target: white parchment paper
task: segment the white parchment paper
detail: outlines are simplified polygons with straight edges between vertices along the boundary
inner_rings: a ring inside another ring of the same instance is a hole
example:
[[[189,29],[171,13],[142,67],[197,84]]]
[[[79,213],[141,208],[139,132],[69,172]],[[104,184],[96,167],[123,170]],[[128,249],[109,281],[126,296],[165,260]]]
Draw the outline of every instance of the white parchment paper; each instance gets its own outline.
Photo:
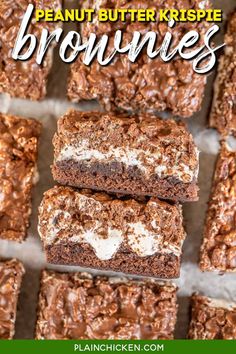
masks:
[[[5,95],[0,95],[0,111],[4,113],[16,114],[21,116],[38,118],[44,125],[39,155],[39,166],[40,180],[33,193],[33,211],[28,239],[22,244],[4,241],[0,241],[0,257],[6,258],[15,257],[19,259],[24,263],[26,271],[19,300],[15,338],[21,339],[28,338],[34,338],[34,330],[35,326],[40,276],[41,270],[46,267],[61,271],[76,270],[83,270],[78,267],[51,266],[46,263],[45,256],[42,250],[42,245],[37,230],[37,212],[43,193],[54,185],[50,171],[50,166],[53,158],[52,137],[56,130],[56,119],[66,112],[68,108],[75,107],[80,110],[100,109],[96,103],[91,103],[75,105],[66,100],[66,85],[68,66],[61,61],[55,52],[55,62],[50,77],[48,98],[41,102],[33,102],[17,99],[11,99]],[[189,297],[193,292],[198,291],[206,295],[218,298],[223,298],[236,301],[236,274],[229,274],[222,276],[212,273],[201,273],[198,267],[198,260],[203,228],[215,162],[219,146],[219,137],[216,131],[207,129],[207,120],[212,98],[212,89],[215,73],[212,73],[209,77],[202,111],[188,121],[189,128],[193,134],[196,143],[201,152],[200,157],[200,175],[199,179],[200,191],[200,202],[184,204],[184,216],[188,235],[184,245],[183,260],[180,279],[175,281],[179,288],[178,294],[179,304],[178,322],[176,328],[176,338],[186,338],[189,319]],[[236,0],[213,0],[215,7],[224,9],[225,15],[236,6]],[[68,0],[66,4],[68,8],[76,6],[76,2]],[[115,275],[114,273],[104,272],[95,272],[101,274]],[[68,29],[73,28],[74,24],[66,24]],[[231,145],[236,144],[231,137]]]

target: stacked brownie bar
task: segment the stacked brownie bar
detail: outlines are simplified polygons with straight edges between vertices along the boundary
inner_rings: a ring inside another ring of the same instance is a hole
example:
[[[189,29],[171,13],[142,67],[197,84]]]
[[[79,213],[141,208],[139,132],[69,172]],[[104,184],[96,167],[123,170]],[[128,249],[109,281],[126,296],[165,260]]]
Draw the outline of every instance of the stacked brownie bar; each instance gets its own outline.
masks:
[[[52,65],[53,53],[50,49],[42,65],[40,66],[35,63],[35,56],[26,61],[16,61],[12,59],[10,54],[15,44],[16,39],[21,23],[23,17],[27,8],[28,4],[33,4],[38,9],[51,9],[58,10],[61,6],[61,0],[32,0],[28,1],[16,0],[1,0],[0,3],[0,93],[7,93],[12,96],[37,100],[41,99],[46,95],[47,79]],[[39,40],[43,29],[46,29],[52,31],[58,26],[58,23],[40,22],[31,21],[29,29],[30,33],[34,34]]]
[[[225,52],[220,59],[218,71],[218,75],[215,84],[215,89],[214,98],[211,115],[210,116],[210,126],[215,128],[219,131],[221,135],[226,136],[229,134],[236,136],[236,93],[236,41],[235,37],[236,27],[236,11],[229,16],[228,22],[227,29],[224,41],[226,43]]]
[[[55,155],[53,168],[53,178],[61,184],[75,187],[56,187],[46,192],[39,210],[39,232],[47,254],[48,261],[52,263],[82,266],[164,278],[175,278],[179,276],[182,247],[185,237],[183,226],[182,208],[178,201],[193,201],[197,199],[198,151],[189,132],[184,124],[171,120],[165,121],[149,115],[137,116],[131,118],[98,112],[83,112],[70,111],[58,121],[58,131],[54,136]]]
[[[22,264],[18,261],[13,259],[14,260],[6,261],[4,262],[0,261],[0,339],[12,339],[14,335],[15,329],[15,323],[17,307],[17,302],[22,280],[24,273],[24,268]]]
[[[41,129],[41,125],[38,121],[31,119],[26,119],[14,116],[5,115],[0,113],[0,193],[1,197],[0,208],[0,239],[12,240],[20,242],[24,240],[26,236],[26,232],[29,225],[29,219],[31,212],[31,196],[32,188],[38,179],[37,166],[38,141]]]
[[[55,156],[53,170],[54,179],[60,183],[77,187],[89,188],[101,190],[108,192],[150,196],[177,201],[194,201],[198,199],[197,179],[198,175],[198,151],[185,125],[170,119],[165,121],[154,116],[148,115],[137,116],[132,118],[97,112],[89,112],[83,113],[74,111],[70,111],[58,121],[58,132],[54,137]]]
[[[171,205],[154,198],[147,201],[139,202],[131,198],[122,200],[103,193],[93,193],[89,191],[79,191],[65,187],[56,187],[45,193],[40,209],[39,232],[42,238],[47,254],[48,262],[59,264],[79,265],[88,267],[119,271],[127,273],[169,278],[179,277],[180,261],[185,234],[182,224],[182,208],[178,205]]]
[[[160,284],[153,281],[132,281],[125,279],[99,277],[93,278],[89,274],[79,273],[67,273],[63,274],[50,271],[44,271],[42,275],[38,311],[38,318],[36,330],[36,339],[173,339],[177,310],[176,287],[169,284]]]
[[[136,112],[141,111],[162,111],[169,110],[175,115],[183,117],[190,117],[201,108],[206,81],[206,76],[195,73],[191,62],[178,57],[168,62],[163,62],[161,58],[149,59],[144,49],[134,64],[121,54],[116,56],[108,66],[102,66],[96,60],[89,66],[84,65],[80,57],[71,67],[68,89],[68,95],[71,100],[76,101],[97,99],[107,111],[114,111],[119,110]],[[117,29],[121,30],[126,41],[131,41],[134,32],[138,31],[144,34],[150,31],[155,31],[158,35],[156,48],[160,47],[166,33],[171,31],[177,43],[189,30],[196,30],[200,35],[205,32],[208,25],[205,21],[184,23],[178,23],[171,29],[166,22],[135,22],[127,21],[107,22],[99,23],[95,17],[92,23],[88,22],[83,25],[82,32],[85,41],[91,33],[96,33],[97,37],[107,34],[112,44]],[[140,0],[138,4],[138,8],[159,10],[164,9],[205,9],[211,7],[211,0],[187,0],[183,1],[169,0]],[[119,2],[106,0],[97,1],[91,0],[85,2],[83,8],[110,9],[138,9],[136,0],[131,0]]]

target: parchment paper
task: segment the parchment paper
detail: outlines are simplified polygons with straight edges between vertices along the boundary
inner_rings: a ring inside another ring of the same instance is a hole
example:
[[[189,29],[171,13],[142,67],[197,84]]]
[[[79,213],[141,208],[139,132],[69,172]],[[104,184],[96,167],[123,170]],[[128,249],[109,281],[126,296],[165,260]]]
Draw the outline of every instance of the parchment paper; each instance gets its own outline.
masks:
[[[45,256],[42,250],[42,245],[37,230],[37,212],[43,193],[54,185],[50,171],[50,166],[53,158],[52,137],[56,129],[56,119],[66,112],[68,108],[75,107],[80,110],[100,109],[96,103],[74,105],[66,100],[66,85],[68,66],[61,61],[55,52],[55,60],[52,72],[50,76],[48,98],[41,102],[33,102],[17,99],[11,99],[5,95],[0,95],[0,112],[7,113],[28,117],[34,117],[40,119],[44,125],[39,155],[39,166],[40,180],[33,193],[33,212],[28,239],[22,244],[4,241],[0,241],[0,257],[7,258],[16,257],[24,263],[26,270],[19,301],[17,317],[15,339],[34,338],[34,330],[35,326],[40,276],[41,270],[46,267],[61,271],[76,270],[83,270],[78,267],[51,266],[46,263]],[[236,301],[236,274],[229,274],[222,276],[212,273],[201,273],[197,265],[198,260],[203,228],[215,162],[219,146],[219,137],[216,131],[207,129],[207,118],[212,98],[212,87],[215,73],[211,73],[208,79],[203,108],[200,112],[187,121],[196,143],[201,152],[200,157],[200,174],[199,178],[200,192],[200,200],[196,203],[187,203],[184,207],[184,216],[188,235],[184,245],[183,258],[180,279],[174,281],[178,286],[179,307],[178,320],[176,328],[176,338],[186,338],[189,319],[189,297],[193,292],[198,291],[206,295],[218,298],[223,298]],[[216,8],[222,8],[226,14],[234,8],[236,4],[235,0],[215,0],[214,3]],[[66,1],[67,7],[76,7],[76,1]],[[66,24],[67,29],[75,29],[74,24]],[[233,147],[236,141],[231,137],[230,143]],[[95,273],[114,275],[116,273],[102,272]],[[219,35],[218,40],[223,40]]]

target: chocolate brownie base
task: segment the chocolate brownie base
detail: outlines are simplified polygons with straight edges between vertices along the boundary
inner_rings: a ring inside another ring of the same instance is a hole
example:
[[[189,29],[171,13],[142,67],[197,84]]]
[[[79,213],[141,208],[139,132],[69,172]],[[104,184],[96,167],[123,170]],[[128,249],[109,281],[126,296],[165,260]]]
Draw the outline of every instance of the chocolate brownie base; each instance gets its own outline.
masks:
[[[181,259],[173,254],[164,254],[158,253],[153,256],[145,257],[141,258],[133,253],[119,251],[111,260],[103,261],[94,256],[94,252],[90,246],[86,245],[79,245],[75,243],[71,243],[65,244],[61,243],[58,245],[47,246],[45,249],[48,263],[63,265],[78,265],[82,267],[120,272],[133,275],[140,275],[166,279],[178,278],[180,275],[180,267]]]
[[[204,233],[203,242],[201,249],[200,265],[201,271],[216,271],[221,273],[230,272],[236,272],[236,246],[235,248],[236,236],[235,214],[236,208],[236,185],[235,181],[236,171],[236,152],[229,150],[226,144],[223,144],[221,148],[220,154],[217,162],[215,174],[212,187],[212,192],[209,205]]]
[[[176,294],[176,287],[171,284],[160,283],[153,281],[135,281],[126,279],[99,277],[93,277],[86,273],[58,273],[51,271],[43,271],[42,276],[38,307],[38,316],[36,328],[36,339],[158,339],[173,339],[177,312],[178,308]]]
[[[29,218],[31,214],[31,201],[32,189],[38,180],[37,167],[38,142],[41,129],[41,125],[38,121],[31,119],[26,119],[14,116],[5,115],[0,113],[0,193],[1,197],[0,208],[0,239],[12,240],[20,242],[24,240],[29,226]]]
[[[232,340],[236,340],[236,303],[232,303],[224,300],[218,300],[209,298],[205,296],[196,295],[195,293],[192,297],[191,302],[192,311],[191,312],[191,321],[188,335],[189,339],[200,340],[212,340],[217,339]]]
[[[17,306],[18,297],[20,290],[22,278],[24,274],[24,268],[20,261],[13,259],[8,261],[0,261],[0,339],[12,339],[14,335],[15,331],[15,325]]]
[[[29,3],[33,4],[38,9],[52,9],[56,10],[60,8],[61,4],[61,0],[32,0],[28,1],[16,0],[1,0],[0,3],[0,93],[7,93],[11,96],[25,98],[33,100],[38,100],[43,98],[46,94],[47,79],[52,66],[53,54],[52,49],[49,50],[41,66],[37,65],[35,55],[30,59],[26,61],[16,61],[11,58],[11,52],[14,47],[17,35],[24,15]],[[42,30],[45,29],[51,31],[58,27],[58,23],[38,22],[32,21],[29,27],[29,33],[33,34],[40,40]]]
[[[53,140],[55,151],[52,170],[54,178],[59,183],[81,188],[88,188],[124,194],[147,195],[177,201],[194,201],[198,199],[198,188],[197,183],[199,164],[199,152],[185,124],[171,120],[164,121],[151,115],[147,115],[132,117],[117,116],[99,112],[79,112],[71,110],[58,121],[58,131]]]
[[[80,191],[65,187],[55,187],[45,193],[39,209],[39,223],[38,230],[45,248],[48,262],[56,264],[73,265],[116,271],[133,274],[144,275],[162,278],[175,278],[179,276],[182,247],[186,235],[183,226],[182,209],[180,205],[172,205],[154,198],[149,200],[139,201],[129,198],[118,199],[103,193],[94,193],[88,190]]]
[[[52,167],[53,178],[60,184],[76,187],[107,191],[109,193],[118,193],[130,195],[145,196],[151,196],[178,202],[179,201],[183,202],[196,201],[198,200],[198,193],[199,189],[195,182],[189,184],[176,182],[172,179],[159,179],[154,177],[147,180],[144,175],[140,173],[137,169],[133,168],[126,169],[124,165],[120,164],[98,164],[90,165],[89,168],[81,164],[76,164],[72,161],[58,163]],[[111,170],[115,172],[114,179],[110,180]]]
[[[190,117],[201,108],[206,80],[206,76],[195,73],[192,66],[192,62],[182,59],[178,56],[167,63],[162,61],[159,56],[155,60],[149,59],[145,49],[134,64],[127,59],[127,54],[117,54],[108,66],[101,66],[96,60],[89,66],[84,65],[80,57],[71,65],[71,69],[68,86],[68,96],[72,101],[91,100],[95,99],[99,101],[106,111],[116,111],[114,110],[157,112],[169,110],[175,115],[186,117]],[[166,32],[171,32],[178,43],[188,30],[195,30],[201,35],[202,41],[209,25],[205,22],[177,23],[172,30],[166,23],[152,22],[143,22],[118,21],[112,25],[108,22],[99,24],[96,19],[91,23],[84,23],[82,32],[84,42],[92,32],[99,37],[105,34],[109,35],[110,43],[113,43],[116,30],[121,30],[127,40],[131,41],[133,32],[140,31],[143,35],[152,30],[158,34],[157,48],[159,48],[163,41]],[[170,8],[177,9],[201,9],[211,7],[211,1],[187,0],[183,1],[169,0],[138,0],[138,8],[143,9],[153,8],[158,10]],[[137,9],[137,1],[131,0],[120,2],[106,0],[98,1],[90,0],[85,2],[84,7],[89,8],[96,6],[96,10],[100,8],[117,9]]]
[[[236,90],[236,41],[235,37],[236,27],[236,11],[230,15],[228,21],[227,29],[224,41],[226,43],[225,52],[220,59],[217,78],[216,77],[214,97],[211,114],[210,115],[210,126],[217,129],[221,135],[226,136],[230,134],[236,135],[236,98],[235,94]]]

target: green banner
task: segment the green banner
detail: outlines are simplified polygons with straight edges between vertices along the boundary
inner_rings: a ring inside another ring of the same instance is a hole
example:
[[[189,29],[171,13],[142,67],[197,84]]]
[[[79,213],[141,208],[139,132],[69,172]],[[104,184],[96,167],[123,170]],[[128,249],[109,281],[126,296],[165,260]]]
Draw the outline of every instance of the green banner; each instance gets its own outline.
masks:
[[[119,340],[111,341],[107,340],[103,341],[95,341],[91,340],[83,341],[80,340],[76,341],[44,341],[24,340],[2,341],[0,343],[0,353],[5,354],[9,353],[14,354],[22,353],[23,354],[59,354],[82,353],[149,353],[192,354],[209,354],[207,353],[220,354],[224,353],[231,354],[236,354],[236,341],[225,341],[221,340],[215,341],[194,341],[186,340],[164,341],[117,341]]]

